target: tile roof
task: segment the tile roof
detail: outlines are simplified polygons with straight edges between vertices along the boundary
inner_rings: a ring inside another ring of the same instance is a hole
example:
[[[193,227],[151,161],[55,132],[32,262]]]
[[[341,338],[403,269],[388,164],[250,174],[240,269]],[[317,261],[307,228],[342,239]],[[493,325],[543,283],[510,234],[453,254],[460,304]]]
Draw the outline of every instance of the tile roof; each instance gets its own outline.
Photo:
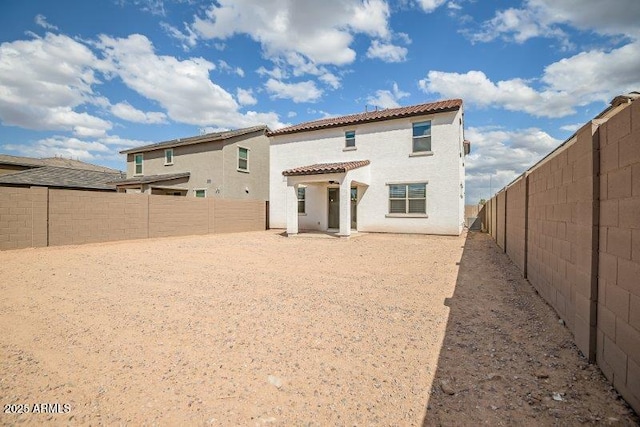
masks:
[[[181,146],[190,145],[208,142],[221,141],[235,137],[241,136],[259,131],[269,132],[268,126],[264,125],[222,132],[211,133],[194,137],[182,138],[151,144],[120,151],[120,154],[125,154],[145,152],[166,148],[171,148]]]
[[[69,159],[60,157],[40,158],[35,158],[0,154],[0,164],[7,164],[30,167],[54,166],[55,167],[65,167],[75,169],[90,170],[114,173],[119,173],[120,171],[107,167],[88,163],[78,160]]]
[[[349,125],[395,119],[427,114],[457,110],[461,108],[463,103],[461,99],[452,99],[404,107],[380,110],[318,120],[304,123],[268,132],[268,136],[275,136],[294,133],[311,131],[321,129],[345,126]]]
[[[370,160],[362,160],[360,161],[356,161],[333,163],[324,163],[290,169],[282,172],[283,176],[292,176],[311,175],[335,173],[343,173],[347,171],[365,166],[370,164]]]
[[[115,190],[115,186],[109,183],[125,176],[122,172],[115,173],[82,169],[77,169],[49,166],[43,166],[32,169],[25,170],[0,176],[0,185],[5,184],[54,187],[96,189],[103,190]]]
[[[156,175],[152,175],[115,180],[110,183],[118,186],[122,185],[137,184],[144,184],[178,179],[191,177],[189,172],[183,172],[181,173],[168,174]]]

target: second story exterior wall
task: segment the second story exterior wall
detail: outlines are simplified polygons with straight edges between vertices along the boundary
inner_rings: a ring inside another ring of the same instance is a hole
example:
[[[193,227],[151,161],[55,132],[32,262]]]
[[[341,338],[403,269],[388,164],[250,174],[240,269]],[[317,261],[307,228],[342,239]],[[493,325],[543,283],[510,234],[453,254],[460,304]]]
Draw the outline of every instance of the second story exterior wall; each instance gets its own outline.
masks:
[[[127,150],[127,179],[131,179],[176,174],[188,172],[188,177],[139,185],[139,189],[130,187],[126,191],[139,191],[155,194],[178,194],[192,197],[203,193],[205,197],[236,199],[268,200],[269,196],[268,174],[269,160],[269,141],[265,134],[265,128],[253,132],[220,140],[207,141],[186,145],[167,146],[162,144],[156,149]],[[246,153],[246,171],[239,167],[239,149]],[[143,157],[141,174],[136,174],[136,154]],[[172,162],[166,163],[165,150],[172,150]],[[182,141],[176,140],[177,145]]]
[[[369,123],[361,123],[326,129],[271,136],[270,201],[270,223],[273,228],[286,228],[286,193],[287,179],[281,174],[285,170],[320,163],[347,162],[370,160],[370,185],[358,189],[357,231],[425,233],[438,234],[460,234],[464,220],[464,184],[463,109],[458,110]],[[389,183],[427,182],[426,192],[427,216],[422,218],[389,216]],[[324,209],[310,209],[299,217],[300,229],[327,229],[327,217],[326,210],[327,186],[313,184],[306,186],[306,196],[309,206],[325,205]],[[431,153],[413,153],[413,124],[431,120]],[[346,147],[346,132],[355,131],[355,147]]]

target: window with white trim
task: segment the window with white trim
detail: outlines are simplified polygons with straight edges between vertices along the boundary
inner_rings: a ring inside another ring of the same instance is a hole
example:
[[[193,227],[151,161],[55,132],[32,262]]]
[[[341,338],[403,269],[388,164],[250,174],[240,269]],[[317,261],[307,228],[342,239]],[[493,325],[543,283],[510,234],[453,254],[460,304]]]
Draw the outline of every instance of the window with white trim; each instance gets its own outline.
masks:
[[[166,149],[164,150],[165,158],[165,165],[173,165],[173,149]]]
[[[410,184],[389,184],[389,214],[426,214],[426,183],[414,183]]]
[[[142,175],[143,173],[143,154],[135,154],[134,157],[134,174],[137,175]]]
[[[413,123],[413,153],[431,152],[431,121],[425,121],[421,122]]]
[[[194,189],[195,197],[203,198],[206,197],[206,190],[204,189],[196,189],[195,191]]]
[[[248,165],[248,160],[249,162],[248,155],[249,151],[247,148],[239,147],[238,148],[238,169],[242,171],[247,171],[249,170]]]
[[[355,131],[346,131],[345,134],[345,147],[355,147]]]
[[[306,213],[306,188],[304,187],[298,187],[297,191],[298,205],[298,214],[302,214]]]

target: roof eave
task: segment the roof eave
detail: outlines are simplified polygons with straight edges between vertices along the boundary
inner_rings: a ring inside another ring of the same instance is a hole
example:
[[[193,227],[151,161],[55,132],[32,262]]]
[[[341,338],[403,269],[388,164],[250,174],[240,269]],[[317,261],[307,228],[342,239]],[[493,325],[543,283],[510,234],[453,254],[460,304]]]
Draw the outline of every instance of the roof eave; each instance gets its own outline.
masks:
[[[182,138],[142,146],[120,151],[119,154],[134,154],[153,151],[157,150],[174,148],[184,146],[194,145],[203,143],[218,142],[222,142],[232,138],[243,136],[258,132],[268,133],[270,130],[267,125],[250,128],[245,128],[246,132],[239,132],[238,134],[230,135],[220,135],[207,139],[205,134],[201,138],[197,137],[188,137],[181,141]],[[236,131],[243,131],[240,129]]]
[[[359,124],[364,124],[369,123],[402,119],[410,117],[424,116],[434,114],[443,113],[460,110],[463,105],[456,105],[458,106],[440,108],[435,110],[418,112],[411,112],[390,117],[378,117],[353,121],[354,122],[338,123],[331,123],[303,129],[298,129],[286,130],[286,129],[267,132],[267,136],[271,137],[297,133],[310,132],[326,129],[344,127]]]

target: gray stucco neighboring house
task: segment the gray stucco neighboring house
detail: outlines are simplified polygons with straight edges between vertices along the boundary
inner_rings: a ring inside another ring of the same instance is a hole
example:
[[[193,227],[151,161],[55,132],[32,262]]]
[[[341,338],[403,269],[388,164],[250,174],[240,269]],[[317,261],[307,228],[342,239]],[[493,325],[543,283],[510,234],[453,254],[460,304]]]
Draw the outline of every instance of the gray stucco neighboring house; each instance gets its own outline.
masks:
[[[58,167],[48,166],[44,166],[0,176],[0,186],[10,186],[25,187],[38,186],[61,189],[91,190],[96,191],[116,191],[115,186],[111,182],[122,177],[124,174],[118,173]]]
[[[269,129],[264,125],[235,130],[213,133],[187,138],[180,138],[125,150],[119,153],[127,155],[127,178],[114,182],[119,192],[139,192],[149,194],[236,199],[269,200],[269,141],[266,135]]]

